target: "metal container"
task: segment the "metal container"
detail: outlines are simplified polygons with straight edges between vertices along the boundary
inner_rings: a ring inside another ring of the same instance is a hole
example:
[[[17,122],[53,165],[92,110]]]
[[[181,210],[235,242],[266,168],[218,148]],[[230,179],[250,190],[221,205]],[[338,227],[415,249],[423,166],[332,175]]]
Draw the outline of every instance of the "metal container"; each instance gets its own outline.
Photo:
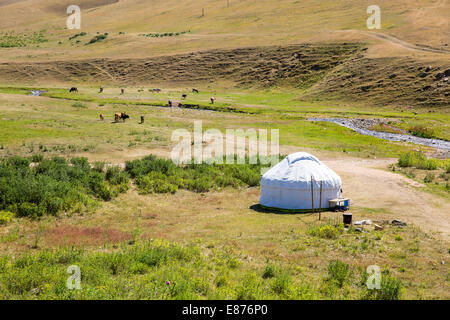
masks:
[[[352,223],[352,213],[343,213],[343,221],[344,225],[351,225]]]

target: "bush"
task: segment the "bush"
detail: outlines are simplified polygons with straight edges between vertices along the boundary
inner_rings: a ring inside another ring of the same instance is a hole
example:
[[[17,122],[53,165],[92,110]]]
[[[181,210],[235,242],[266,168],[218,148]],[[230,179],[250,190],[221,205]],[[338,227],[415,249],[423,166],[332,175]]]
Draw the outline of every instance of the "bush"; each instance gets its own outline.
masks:
[[[253,273],[248,273],[242,280],[240,284],[236,289],[236,299],[239,300],[255,300],[259,298],[260,287],[260,283],[257,278],[257,276]]]
[[[11,212],[7,211],[0,211],[0,225],[3,225],[8,223],[14,218],[15,214]]]
[[[86,32],[82,32],[77,34],[76,34],[68,39],[71,40],[72,40],[78,37],[81,37],[87,35],[87,34]]]
[[[408,167],[415,167],[419,169],[432,170],[433,170],[437,169],[438,165],[437,161],[433,159],[427,159],[425,155],[421,152],[408,152],[410,153],[405,153],[401,155],[398,161],[398,165],[403,168]]]
[[[271,264],[267,264],[263,272],[262,277],[265,279],[269,278],[273,278],[275,276],[276,272],[276,267]]]
[[[350,275],[350,270],[349,265],[342,262],[338,260],[334,261],[330,261],[328,267],[328,280],[332,281],[334,283],[339,287],[342,287],[344,283]]]
[[[261,178],[261,164],[192,164],[181,166],[176,165],[170,160],[162,159],[151,155],[140,160],[128,161],[126,164],[126,171],[131,177],[136,179],[137,184],[141,192],[146,193],[174,193],[179,189],[185,189],[200,193],[227,187],[237,188],[243,186],[258,186]]]
[[[400,299],[402,293],[402,289],[403,285],[402,285],[401,281],[391,276],[388,271],[384,271],[381,276],[381,280],[380,289],[366,289],[363,295],[363,299],[372,300],[396,300]],[[365,274],[364,278],[367,278],[367,274]]]
[[[344,230],[344,228],[343,224],[340,224],[336,226],[331,224],[325,224],[318,226],[314,226],[308,229],[306,233],[309,235],[325,239],[334,239],[338,238],[338,236],[342,234]]]
[[[105,40],[108,37],[108,33],[103,33],[105,34],[100,34],[93,37],[87,44],[91,44],[95,43],[99,41]]]
[[[31,162],[36,163],[37,163],[41,162],[44,158],[45,157],[41,154],[35,154],[30,157]]]
[[[435,177],[435,175],[431,173],[427,173],[424,179],[424,183],[430,183],[434,181]]]
[[[419,137],[431,139],[436,137],[434,129],[430,127],[426,127],[419,125],[417,126],[411,127],[407,130],[413,135]]]
[[[63,211],[70,212],[80,212],[89,208],[95,203],[95,197],[104,200],[109,200],[125,190],[128,184],[127,175],[123,171],[112,169],[109,174],[92,169],[86,158],[71,158],[70,163],[62,157],[32,159],[33,162],[39,160],[39,164],[30,168],[30,159],[18,157],[0,158],[0,210],[8,210],[20,217],[30,217],[37,218],[46,214],[55,215]]]
[[[282,294],[287,292],[288,291],[292,281],[291,278],[287,272],[283,272],[276,276],[271,286],[273,291],[278,294]]]
[[[145,176],[136,179],[136,182],[141,192],[145,194],[158,193],[174,193],[178,190],[178,186],[173,184],[168,181],[168,177],[162,173],[156,172],[152,172]]]

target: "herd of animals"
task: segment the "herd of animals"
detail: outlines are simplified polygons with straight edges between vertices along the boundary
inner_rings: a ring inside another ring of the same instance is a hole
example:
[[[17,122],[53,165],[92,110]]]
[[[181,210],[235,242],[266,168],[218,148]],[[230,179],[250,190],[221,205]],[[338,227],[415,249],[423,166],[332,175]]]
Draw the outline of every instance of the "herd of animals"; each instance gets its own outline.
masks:
[[[125,113],[120,112],[122,113],[116,113],[114,116],[114,122],[116,123],[121,122],[119,121],[125,122],[125,120],[130,118],[130,116]],[[169,99],[167,106],[169,107],[173,107],[177,106],[180,107],[183,105],[180,103],[175,103],[174,101],[170,100]],[[78,88],[77,87],[73,87],[68,91],[71,93],[78,92]],[[162,91],[161,89],[155,88],[151,90],[154,91],[152,92],[158,93]],[[199,94],[199,90],[193,87],[192,92],[193,93]],[[216,98],[212,97],[210,99],[210,103],[214,105],[215,99]],[[100,121],[104,121],[105,119],[103,114],[100,114]],[[125,94],[125,89],[121,87],[121,95]],[[187,94],[182,94],[182,98],[184,101],[187,97]],[[144,116],[141,116],[141,120],[140,124],[144,124]],[[99,93],[103,93],[104,89],[105,88],[101,87],[100,86]]]

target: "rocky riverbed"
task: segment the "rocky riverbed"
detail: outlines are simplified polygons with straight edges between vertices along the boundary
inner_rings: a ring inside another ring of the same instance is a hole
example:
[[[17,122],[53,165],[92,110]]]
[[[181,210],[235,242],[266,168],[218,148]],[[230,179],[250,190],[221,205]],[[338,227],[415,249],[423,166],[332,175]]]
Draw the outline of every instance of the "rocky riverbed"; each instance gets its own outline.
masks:
[[[378,124],[388,125],[388,122],[392,122],[392,120],[380,119],[369,119],[347,118],[310,118],[309,121],[318,121],[331,122],[351,129],[361,134],[372,136],[382,139],[394,141],[408,142],[427,146],[443,150],[448,154],[450,153],[450,141],[448,141],[437,139],[430,139],[414,136],[409,134],[405,131],[402,133],[391,133],[372,130],[370,128]]]

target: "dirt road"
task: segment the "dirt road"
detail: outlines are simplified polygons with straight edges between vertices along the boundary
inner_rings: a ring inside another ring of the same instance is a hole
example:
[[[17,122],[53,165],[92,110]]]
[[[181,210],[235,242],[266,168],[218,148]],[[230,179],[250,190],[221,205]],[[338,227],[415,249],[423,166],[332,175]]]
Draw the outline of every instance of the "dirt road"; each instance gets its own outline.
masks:
[[[343,181],[344,195],[351,198],[352,202],[360,207],[374,208],[378,208],[387,210],[386,219],[395,218],[406,222],[413,223],[422,229],[428,231],[435,231],[439,232],[444,240],[450,241],[450,201],[442,197],[420,190],[422,185],[399,174],[385,170],[390,163],[396,162],[395,159],[366,160],[364,159],[340,159],[336,160],[330,159],[323,159],[326,164],[340,175]]]
[[[386,41],[390,43],[401,47],[407,49],[424,52],[428,52],[444,54],[450,55],[450,51],[442,49],[422,46],[416,45],[393,36],[388,34],[377,31],[366,31],[350,29],[351,30],[339,30],[334,32],[347,33],[357,33],[362,35],[380,40]]]

